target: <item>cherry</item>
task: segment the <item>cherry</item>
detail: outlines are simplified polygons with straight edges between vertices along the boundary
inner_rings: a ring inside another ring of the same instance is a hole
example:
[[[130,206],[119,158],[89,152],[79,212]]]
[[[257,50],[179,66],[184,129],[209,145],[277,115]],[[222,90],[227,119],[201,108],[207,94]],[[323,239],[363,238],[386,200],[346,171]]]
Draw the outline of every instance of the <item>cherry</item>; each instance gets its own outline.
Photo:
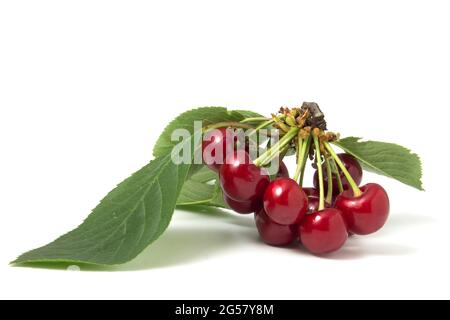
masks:
[[[329,253],[336,251],[342,247],[348,238],[346,224],[339,210],[332,208],[328,208],[321,211],[317,211],[305,217],[299,228],[299,238],[304,247],[309,251],[317,255]]]
[[[277,177],[280,178],[289,178],[289,171],[287,167],[284,162],[281,162],[280,165],[279,170],[277,174]]]
[[[307,212],[310,213],[312,213],[318,211],[320,202],[319,197],[312,196],[308,196],[308,208]],[[325,208],[330,208],[333,207],[329,204],[325,202]]]
[[[337,209],[341,210],[346,221],[349,232],[359,235],[365,235],[373,233],[382,228],[386,222],[389,214],[389,199],[386,191],[379,185],[374,183],[370,183],[360,188],[363,194],[355,198],[351,190],[347,190],[337,197],[335,205]]]
[[[292,225],[300,222],[306,213],[308,204],[307,197],[295,180],[288,178],[278,178],[271,182],[264,193],[264,208],[268,216],[275,222],[282,225]]]
[[[343,153],[337,155],[341,160],[358,186],[362,180],[363,171],[361,166],[356,158],[349,154]],[[339,168],[339,171],[343,187],[344,190],[348,190],[352,188],[351,187],[343,172]],[[333,195],[335,196],[339,194],[339,187],[337,179],[333,173]],[[319,189],[319,185],[318,172],[316,171],[314,175],[314,185],[316,189]],[[328,183],[328,176],[324,173],[324,186],[326,187]],[[326,167],[327,166],[323,165],[324,172],[326,172]]]
[[[270,245],[277,246],[286,246],[291,244],[297,237],[297,226],[293,226],[281,225],[276,223],[271,220],[263,209],[255,213],[255,220],[257,229],[262,240],[266,243]]]
[[[307,188],[303,188],[303,190],[307,196],[308,198],[308,213],[312,213],[313,212],[318,211],[319,206],[319,202],[320,194],[318,189],[307,187]],[[329,204],[325,202],[325,207],[327,208],[331,208],[333,204]]]
[[[319,206],[320,202],[319,198],[317,197],[312,196],[308,196],[308,213],[312,213],[318,211]]]
[[[248,153],[243,150],[238,150],[227,157],[225,162],[220,169],[220,180],[221,186],[225,194],[230,198],[237,201],[253,201],[257,199],[262,199],[264,192],[270,181],[269,177],[263,174],[262,170],[250,162]]]
[[[233,148],[233,144],[228,141],[232,134],[233,134],[231,130],[224,128],[220,128],[207,132],[204,136],[202,143],[202,152],[203,162],[212,170],[218,172],[221,166],[224,162],[228,153],[232,152]]]
[[[225,203],[232,209],[236,212],[242,214],[246,214],[253,213],[257,211],[262,207],[262,203],[260,199],[258,199],[247,201],[237,201],[232,199],[226,195],[225,194],[223,195]]]
[[[309,187],[305,187],[307,188],[303,188],[303,190],[308,197],[310,197],[310,196],[319,198],[320,194],[318,189]]]

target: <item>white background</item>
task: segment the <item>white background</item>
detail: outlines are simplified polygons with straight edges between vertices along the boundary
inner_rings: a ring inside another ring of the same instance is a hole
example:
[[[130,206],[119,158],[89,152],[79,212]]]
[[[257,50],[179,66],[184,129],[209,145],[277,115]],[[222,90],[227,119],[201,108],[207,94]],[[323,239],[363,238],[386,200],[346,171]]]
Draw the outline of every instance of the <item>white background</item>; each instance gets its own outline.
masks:
[[[195,1],[1,1],[0,11],[0,298],[325,298],[450,298],[449,219],[446,127],[448,122],[450,59],[448,1]],[[278,249],[263,245],[258,241],[252,218],[215,212],[200,215],[177,210],[172,224],[164,235],[135,261],[107,272],[91,271],[79,272],[11,267],[7,264],[19,254],[48,242],[78,225],[113,186],[151,160],[151,148],[167,121],[191,107],[213,105],[250,109],[265,114],[276,111],[281,105],[294,106],[304,101],[317,101],[326,113],[330,129],[349,135],[400,143],[420,154],[424,163],[425,194],[385,178],[366,175],[365,181],[378,181],[389,191],[392,207],[390,220],[382,231],[369,237],[351,239],[342,251],[326,258],[318,258],[296,249]]]

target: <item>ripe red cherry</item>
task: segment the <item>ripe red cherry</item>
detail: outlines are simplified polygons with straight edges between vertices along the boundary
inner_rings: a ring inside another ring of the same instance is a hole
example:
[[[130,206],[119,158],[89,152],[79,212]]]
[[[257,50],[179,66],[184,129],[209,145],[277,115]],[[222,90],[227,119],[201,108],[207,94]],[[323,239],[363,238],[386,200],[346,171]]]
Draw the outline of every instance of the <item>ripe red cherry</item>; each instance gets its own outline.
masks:
[[[382,228],[386,222],[389,214],[389,208],[390,208],[388,195],[384,188],[377,184],[371,183],[359,188],[363,193],[358,197],[354,197],[351,190],[346,191],[337,197],[335,205],[336,208],[342,211],[343,216],[346,220],[349,232],[359,235],[365,235],[373,233]]]
[[[341,160],[358,186],[362,180],[363,171],[361,166],[356,158],[349,154],[343,153],[337,155]],[[344,191],[351,189],[350,184],[343,173],[339,168],[339,171]],[[335,175],[333,175],[333,195],[335,196],[339,194],[339,187],[337,179]],[[314,185],[316,189],[319,189],[319,185],[318,172],[316,171],[314,175]],[[328,182],[328,177],[326,173],[326,167],[327,166],[323,165],[323,169],[325,173],[324,176],[324,185],[326,189]]]
[[[278,178],[269,184],[264,195],[264,207],[265,211],[272,221],[284,225],[291,225],[299,223],[306,213],[308,204],[307,198],[305,194],[298,184],[293,179],[285,178]]]
[[[233,148],[233,144],[228,141],[233,134],[231,130],[224,128],[219,128],[205,133],[202,143],[202,152],[203,162],[212,170],[218,172],[221,166],[226,158],[227,154],[232,152]]]
[[[319,198],[319,197],[312,196],[308,196],[308,208],[307,212],[310,213],[312,213],[318,211],[320,203]],[[325,202],[325,208],[330,208],[333,207],[329,204]]]
[[[246,214],[253,213],[259,210],[262,206],[262,201],[259,199],[252,200],[248,201],[237,201],[230,198],[226,195],[225,194],[223,195],[225,203],[232,209],[236,212],[242,214]]]
[[[225,162],[220,169],[220,180],[222,189],[228,197],[236,201],[253,201],[257,199],[262,199],[265,190],[270,181],[269,177],[263,174],[262,170],[250,162],[249,155],[243,150],[237,150],[237,151],[228,156]]]
[[[317,255],[329,253],[339,250],[344,244],[348,238],[348,234],[345,222],[339,210],[332,208],[328,208],[321,211],[318,211],[306,216],[301,224],[299,228],[299,237],[301,242],[306,249],[312,253]]]
[[[303,190],[307,196],[308,198],[308,213],[312,213],[313,212],[318,211],[319,205],[319,201],[320,195],[319,190],[318,190],[314,188],[303,188]],[[334,202],[333,200],[331,205],[325,202],[325,207],[327,208],[331,208]]]
[[[279,178],[289,178],[289,171],[287,167],[284,162],[281,162],[280,165],[279,170],[277,176]]]
[[[309,187],[305,187],[307,188],[303,188],[303,190],[308,197],[310,197],[310,196],[319,198],[320,194],[318,189]]]
[[[308,208],[307,212],[310,213],[312,213],[318,211],[319,206],[320,202],[318,197],[310,196],[308,196]]]
[[[297,226],[291,226],[281,225],[274,222],[269,218],[263,209],[255,213],[255,220],[257,229],[262,240],[266,243],[273,246],[287,246],[291,244],[297,237]]]

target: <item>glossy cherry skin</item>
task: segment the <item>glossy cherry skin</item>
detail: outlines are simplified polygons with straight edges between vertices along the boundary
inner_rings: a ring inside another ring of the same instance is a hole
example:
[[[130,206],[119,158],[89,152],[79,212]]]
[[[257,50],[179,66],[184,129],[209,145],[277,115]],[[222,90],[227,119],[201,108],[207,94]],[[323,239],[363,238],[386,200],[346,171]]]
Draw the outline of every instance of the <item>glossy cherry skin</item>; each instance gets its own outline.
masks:
[[[317,211],[306,216],[299,227],[299,238],[303,246],[312,253],[318,255],[330,253],[339,250],[344,244],[348,238],[348,234],[346,224],[339,210],[332,208],[328,208],[321,211]]]
[[[307,212],[310,213],[312,213],[318,211],[319,206],[319,202],[320,202],[318,197],[312,196],[308,196],[308,208]]]
[[[272,221],[282,225],[293,225],[299,223],[306,213],[308,205],[307,197],[295,180],[288,178],[278,178],[269,184],[264,195],[264,207],[265,211]]]
[[[255,220],[257,229],[262,240],[266,243],[273,246],[287,246],[293,243],[297,236],[297,232],[298,226],[293,226],[281,225],[274,222],[269,218],[263,209],[255,213]]]
[[[389,198],[384,188],[377,184],[373,183],[369,183],[361,187],[362,195],[358,197],[353,197],[353,192],[349,190],[344,192],[336,198],[335,207],[342,211],[343,216],[346,220],[349,232],[359,235],[367,235],[375,232],[382,228],[386,222],[388,218],[390,206],[389,202]]]
[[[202,143],[202,152],[203,162],[212,170],[218,172],[221,166],[224,162],[228,154],[232,152],[234,145],[228,141],[233,134],[231,130],[224,128],[219,128],[221,129],[216,129],[209,132],[205,133]]]
[[[312,196],[315,197],[319,198],[320,194],[318,189],[309,187],[305,187],[307,188],[303,188],[303,190],[308,197]]]
[[[231,199],[237,201],[255,201],[262,198],[267,187],[270,182],[269,176],[264,174],[263,173],[262,169],[257,167],[250,161],[248,153],[243,150],[238,150],[227,157],[225,162],[220,169],[220,181],[223,192]]]
[[[356,158],[351,155],[344,153],[342,153],[337,155],[341,160],[352,177],[355,181],[358,186],[361,183],[363,174],[362,168]],[[339,169],[341,179],[344,190],[348,190],[351,188],[349,183],[342,171]],[[335,196],[339,194],[339,187],[337,179],[335,175],[333,175],[333,195]],[[314,185],[316,189],[319,189],[319,185],[318,172],[316,171],[314,175]],[[328,177],[326,173],[326,167],[324,164],[323,168],[324,172],[324,186],[326,190],[328,183]]]
[[[319,207],[319,197],[312,196],[308,196],[308,208],[307,212],[310,213],[312,213],[318,211]],[[329,204],[325,202],[325,208],[330,208],[333,207]]]
[[[289,178],[289,171],[287,167],[284,162],[281,162],[280,165],[279,170],[277,174],[277,177],[280,178]]]
[[[309,208],[308,212],[313,212],[318,210],[320,193],[318,192],[320,191],[314,188],[303,188],[303,190],[308,197]],[[335,201],[335,197],[333,197],[331,203],[332,204],[328,203],[325,202],[325,207],[333,207],[334,201]]]
[[[262,203],[261,199],[257,199],[248,201],[237,201],[230,198],[226,195],[224,193],[224,200],[227,205],[236,212],[242,214],[246,214],[253,213],[261,209],[262,207]]]

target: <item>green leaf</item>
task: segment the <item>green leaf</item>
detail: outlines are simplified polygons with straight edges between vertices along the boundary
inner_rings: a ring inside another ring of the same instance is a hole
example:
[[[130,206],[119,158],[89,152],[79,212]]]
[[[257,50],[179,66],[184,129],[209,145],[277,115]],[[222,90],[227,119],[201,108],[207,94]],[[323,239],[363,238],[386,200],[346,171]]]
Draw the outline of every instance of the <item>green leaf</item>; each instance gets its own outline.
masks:
[[[218,174],[211,170],[206,166],[202,165],[200,169],[194,174],[189,178],[193,180],[194,181],[201,182],[205,182],[203,183],[214,181],[218,179]]]
[[[164,155],[171,152],[172,149],[178,142],[171,141],[171,136],[174,130],[179,129],[187,129],[192,135],[194,132],[194,121],[203,121],[203,126],[205,126],[224,121],[236,121],[238,122],[248,117],[254,117],[261,116],[256,113],[249,111],[235,110],[237,111],[229,111],[225,108],[221,107],[202,107],[185,112],[180,115],[171,122],[166,127],[158,139],[153,150],[153,155],[156,157]]]
[[[107,195],[84,222],[79,227],[49,244],[21,255],[14,263],[53,262],[63,262],[84,263],[104,265],[112,265],[124,263],[134,258],[163,233],[169,224],[182,186],[189,170],[189,165],[176,166],[172,162],[169,153],[165,156],[155,159],[123,182]]]
[[[55,262],[82,263],[104,265],[113,265],[127,262],[134,258],[161,235],[167,228],[178,200],[182,203],[204,201],[205,205],[224,206],[217,183],[211,183],[210,176],[202,170],[203,166],[186,164],[176,165],[172,162],[171,155],[172,148],[179,142],[171,142],[171,135],[173,130],[181,128],[188,129],[191,134],[194,132],[194,120],[202,120],[204,125],[225,121],[240,121],[246,117],[254,117],[260,115],[247,111],[232,111],[219,107],[206,107],[189,111],[182,114],[169,124],[159,138],[153,152],[155,159],[147,165],[120,184],[104,198],[83,223],[77,228],[47,245],[23,254],[13,262],[17,264],[30,263],[51,263]]]
[[[240,120],[247,118],[261,117],[263,116],[258,113],[256,113],[252,111],[246,110],[234,110],[230,112],[237,114],[240,118],[241,117],[243,118]]]
[[[346,152],[356,157],[360,162],[365,170],[389,177],[397,180],[405,184],[423,191],[421,179],[422,175],[422,168],[420,159],[418,155],[413,153],[408,149],[397,144],[373,141],[360,141],[362,138],[352,137],[348,137],[335,142],[334,143]]]
[[[205,204],[211,201],[215,196],[216,191],[215,190],[215,184],[211,185],[206,183],[192,180],[185,181],[185,183],[179,197],[177,201],[177,206],[196,205]]]
[[[204,167],[198,171],[188,180],[184,184],[177,202],[177,206],[201,205],[227,208],[227,206],[223,200],[222,190],[218,184],[218,175],[206,167]]]
[[[216,188],[216,192],[215,195],[210,202],[205,205],[216,207],[230,209],[230,207],[225,203],[222,189],[218,181],[216,181],[215,188]]]

